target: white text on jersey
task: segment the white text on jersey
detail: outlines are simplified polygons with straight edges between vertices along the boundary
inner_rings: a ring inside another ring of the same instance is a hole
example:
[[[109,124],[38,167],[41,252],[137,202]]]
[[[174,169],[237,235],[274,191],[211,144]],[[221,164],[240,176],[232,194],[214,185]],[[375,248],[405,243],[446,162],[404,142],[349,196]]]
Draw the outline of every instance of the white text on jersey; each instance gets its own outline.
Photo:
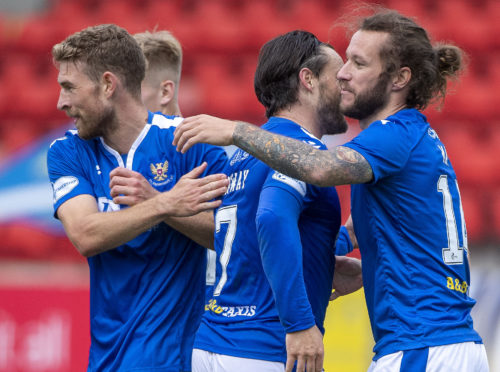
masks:
[[[248,169],[245,170],[236,172],[229,175],[229,179],[230,183],[228,189],[225,194],[226,195],[232,192],[244,189],[246,179],[249,173]]]

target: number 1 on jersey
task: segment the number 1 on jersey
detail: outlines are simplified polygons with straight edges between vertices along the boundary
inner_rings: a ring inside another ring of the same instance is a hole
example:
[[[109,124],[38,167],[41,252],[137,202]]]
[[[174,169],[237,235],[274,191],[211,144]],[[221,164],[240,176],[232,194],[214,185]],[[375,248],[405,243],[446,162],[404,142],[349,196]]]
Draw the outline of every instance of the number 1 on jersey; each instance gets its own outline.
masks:
[[[215,232],[219,233],[222,224],[228,224],[227,230],[224,241],[223,249],[219,259],[222,269],[221,277],[217,285],[214,290],[213,296],[219,296],[227,280],[227,267],[230,258],[233,242],[236,234],[237,220],[237,206],[235,205],[220,208],[217,212],[215,218]]]
[[[458,232],[453,206],[453,202],[448,183],[448,177],[445,175],[441,175],[438,181],[438,191],[443,194],[443,205],[446,223],[446,226],[448,238],[448,248],[443,248],[442,253],[444,262],[448,265],[452,265],[463,264],[464,247],[467,251],[467,239],[462,205],[460,199],[460,212],[463,241],[463,247],[459,247]],[[458,183],[457,185],[457,192],[458,190]]]

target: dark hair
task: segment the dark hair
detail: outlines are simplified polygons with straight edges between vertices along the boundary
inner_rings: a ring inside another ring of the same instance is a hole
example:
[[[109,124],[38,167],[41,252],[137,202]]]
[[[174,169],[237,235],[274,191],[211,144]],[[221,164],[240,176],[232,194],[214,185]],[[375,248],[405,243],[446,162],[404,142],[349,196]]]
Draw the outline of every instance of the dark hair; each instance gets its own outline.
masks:
[[[446,94],[446,84],[448,78],[455,78],[463,67],[464,52],[454,45],[438,44],[433,48],[426,31],[413,20],[402,15],[395,11],[383,10],[362,20],[359,30],[385,32],[390,35],[389,42],[380,52],[381,58],[385,61],[386,67],[385,73],[391,75],[402,67],[409,67],[412,74],[409,84],[409,93],[406,99],[406,106],[414,108],[423,109],[434,100],[441,101]]]
[[[266,107],[266,116],[270,117],[283,108],[296,102],[299,83],[298,73],[303,68],[309,68],[317,77],[328,61],[328,57],[321,50],[321,46],[331,47],[330,45],[320,42],[311,32],[295,30],[268,41],[260,50],[258,63],[255,74],[254,81],[255,92],[259,101]]]
[[[53,58],[55,63],[66,62],[83,62],[86,68],[85,72],[93,81],[98,82],[104,72],[109,71],[114,73],[119,76],[130,93],[136,97],[140,97],[140,93],[141,83],[145,75],[145,59],[140,47],[134,38],[124,29],[112,24],[104,24],[87,28],[68,37],[63,41],[55,45],[52,49]]]

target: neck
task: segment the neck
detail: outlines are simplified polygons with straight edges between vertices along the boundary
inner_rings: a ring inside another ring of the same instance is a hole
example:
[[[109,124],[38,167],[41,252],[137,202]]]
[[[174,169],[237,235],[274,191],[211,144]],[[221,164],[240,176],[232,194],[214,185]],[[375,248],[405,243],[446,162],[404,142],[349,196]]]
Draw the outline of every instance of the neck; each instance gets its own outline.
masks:
[[[121,154],[125,154],[128,153],[132,145],[146,124],[148,115],[147,110],[142,103],[130,99],[126,104],[118,105],[116,112],[115,122],[112,128],[116,128],[102,137],[106,144]]]
[[[321,138],[324,134],[316,123],[316,117],[311,110],[302,110],[296,107],[298,105],[294,105],[290,110],[282,110],[277,112],[274,116],[290,120],[298,124],[316,137]]]
[[[170,103],[163,107],[162,107],[161,111],[164,115],[175,116],[182,116],[179,106],[177,102],[170,102]]]

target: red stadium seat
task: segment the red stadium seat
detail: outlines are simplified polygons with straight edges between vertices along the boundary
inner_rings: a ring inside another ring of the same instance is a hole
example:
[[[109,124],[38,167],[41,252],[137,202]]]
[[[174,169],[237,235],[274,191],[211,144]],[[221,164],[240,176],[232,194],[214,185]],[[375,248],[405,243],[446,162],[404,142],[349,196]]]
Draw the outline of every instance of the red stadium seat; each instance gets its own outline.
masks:
[[[180,13],[180,6],[174,1],[149,1],[144,8],[144,20],[149,31],[152,31],[157,25],[159,29],[164,29],[174,31],[174,27],[175,25],[184,21],[183,17]],[[176,35],[175,31],[173,35]]]
[[[201,52],[232,53],[240,52],[246,48],[245,39],[242,35],[242,22],[238,18],[238,14],[233,10],[217,2],[204,1],[199,3],[193,16],[192,22],[197,25],[197,31],[195,48]]]
[[[94,16],[96,24],[107,23],[112,23],[124,28],[132,34],[144,31],[146,28],[143,21],[142,13],[142,8],[136,7],[132,1],[113,0],[99,1],[99,7],[96,11],[96,15]]]
[[[429,7],[426,1],[402,0],[386,0],[386,6],[391,9],[395,9],[402,14],[409,17],[416,18],[417,22],[423,22],[429,18],[429,9],[433,8]]]
[[[244,28],[246,37],[245,39],[247,47],[251,50],[260,50],[260,49],[264,43],[277,36],[293,29],[290,25],[281,15],[281,11],[274,2],[265,0],[257,0],[253,1],[248,1],[244,3],[243,12],[241,21]]]
[[[490,147],[486,139],[479,137],[473,130],[462,125],[449,125],[446,131],[439,131],[438,133],[447,150],[448,155],[461,185],[487,187],[495,183],[496,176],[491,170],[494,166],[495,160],[491,155],[489,151]]]
[[[450,84],[445,100],[445,104],[443,108],[443,112],[448,118],[473,120],[475,124],[487,123],[492,119],[497,116],[498,108],[496,95],[490,93],[490,82],[488,79],[480,78],[474,75],[473,71],[468,71],[465,75],[461,76],[459,82]]]
[[[470,53],[479,53],[488,48],[490,35],[489,22],[484,19],[484,15],[480,8],[476,7],[473,2],[458,0],[441,1],[436,3],[438,7],[439,15],[436,20],[441,27],[441,32],[436,32],[436,41],[445,40],[450,40]]]
[[[47,54],[51,49],[53,45],[61,41],[61,36],[51,19],[45,15],[36,15],[25,20],[22,24],[19,36],[16,40],[15,46],[12,50],[39,55]]]

